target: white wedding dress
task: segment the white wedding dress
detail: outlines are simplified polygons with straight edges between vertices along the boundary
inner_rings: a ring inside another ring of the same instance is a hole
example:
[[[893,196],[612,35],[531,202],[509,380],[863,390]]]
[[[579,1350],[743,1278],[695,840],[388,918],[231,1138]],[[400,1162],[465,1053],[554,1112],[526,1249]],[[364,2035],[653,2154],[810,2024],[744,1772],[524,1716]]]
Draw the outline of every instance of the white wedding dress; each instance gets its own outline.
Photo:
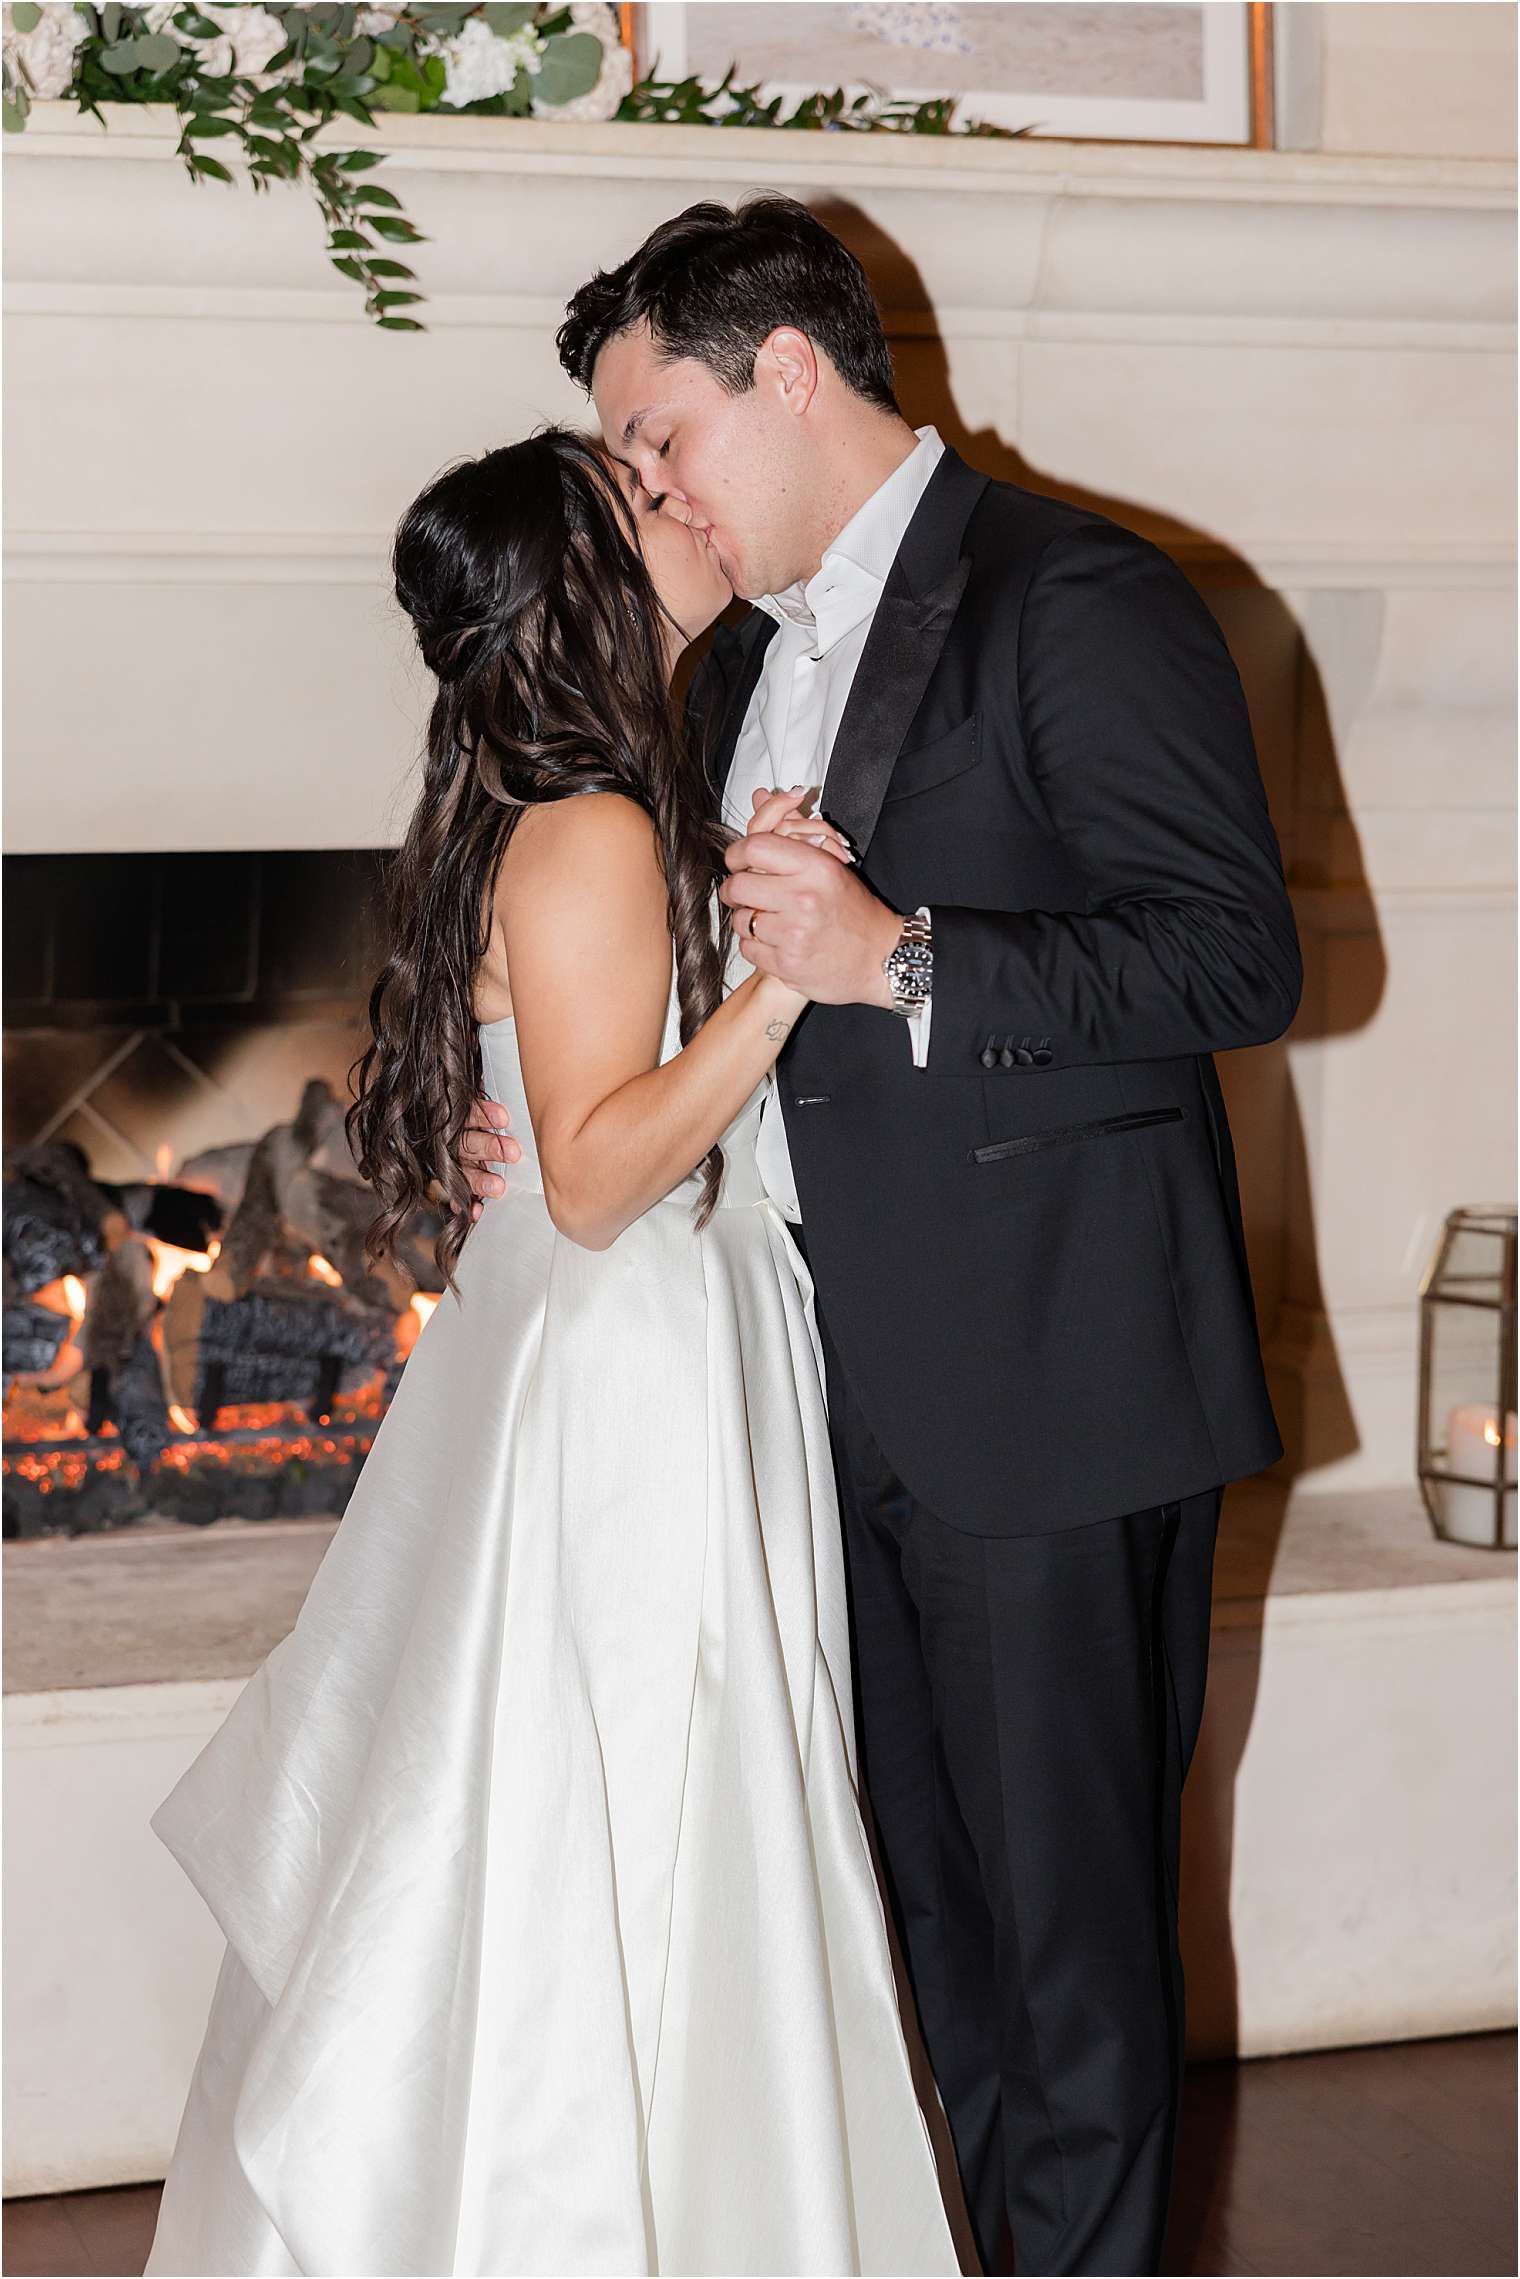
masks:
[[[542,1193],[511,1020],[481,1027],[486,1089],[508,1105],[524,1154],[468,1236],[456,1279],[422,1331],[300,1616],[150,1821],[212,1910],[228,1942],[160,2208],[147,2274],[955,2274],[958,2270],[897,2014],[883,1913],[857,1804],[842,1558],[810,1279],[755,1168],[762,1084],[726,1132],[722,1202],[700,1236],[691,1225],[696,1173],[597,1253],[558,1234]],[[661,1060],[680,1049],[673,981]]]

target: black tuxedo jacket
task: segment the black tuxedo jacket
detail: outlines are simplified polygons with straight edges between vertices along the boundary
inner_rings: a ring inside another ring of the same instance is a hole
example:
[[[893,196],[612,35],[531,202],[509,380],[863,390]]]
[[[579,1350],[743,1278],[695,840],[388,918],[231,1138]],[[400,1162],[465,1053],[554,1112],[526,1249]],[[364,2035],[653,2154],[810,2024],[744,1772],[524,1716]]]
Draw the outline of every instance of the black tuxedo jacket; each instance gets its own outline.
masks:
[[[1230,1134],[1211,1053],[1275,1039],[1293,1018],[1302,985],[1298,942],[1239,679],[1216,620],[1166,553],[1105,516],[979,474],[948,449],[917,508],[880,601],[830,758],[822,809],[856,844],[866,882],[897,910],[930,905],[935,944],[928,1065],[915,1069],[901,1017],[869,1005],[810,1006],[779,1058],[776,1074],[818,1298],[851,1385],[883,1452],[913,1495],[957,1528],[986,1535],[1048,1531],[1120,1515],[1260,1470],[1282,1453],[1261,1365]],[[721,628],[691,690],[690,713],[721,791],[774,621],[755,610],[735,629]]]

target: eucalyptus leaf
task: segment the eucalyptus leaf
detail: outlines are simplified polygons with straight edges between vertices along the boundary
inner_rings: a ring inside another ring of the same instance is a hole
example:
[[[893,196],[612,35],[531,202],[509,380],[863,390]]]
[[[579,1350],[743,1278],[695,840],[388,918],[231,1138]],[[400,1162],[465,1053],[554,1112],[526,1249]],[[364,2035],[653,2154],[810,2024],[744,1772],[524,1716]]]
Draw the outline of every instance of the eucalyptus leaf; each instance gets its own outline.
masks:
[[[115,77],[129,76],[136,68],[136,53],[137,41],[130,37],[101,49],[98,59],[103,70]]]
[[[482,16],[493,33],[500,38],[508,38],[531,22],[536,13],[532,0],[527,0],[527,4],[508,4],[508,0],[491,0],[481,10]]]
[[[6,91],[0,101],[0,127],[6,132],[19,132],[24,129],[29,107],[25,90],[18,85],[15,92]]]
[[[591,33],[577,32],[558,36],[548,42],[535,77],[537,99],[546,105],[558,107],[590,92],[596,85],[601,69],[603,52],[601,44]]]
[[[415,90],[393,85],[387,85],[376,88],[371,99],[374,105],[387,111],[406,114],[420,112],[422,105],[420,96]]]
[[[35,29],[41,19],[41,6],[30,4],[30,0],[21,0],[21,4],[13,5],[10,12],[13,29],[19,33],[26,33]]]
[[[134,43],[137,66],[156,75],[174,68],[182,59],[183,51],[178,43],[166,34],[156,33],[139,37]]]

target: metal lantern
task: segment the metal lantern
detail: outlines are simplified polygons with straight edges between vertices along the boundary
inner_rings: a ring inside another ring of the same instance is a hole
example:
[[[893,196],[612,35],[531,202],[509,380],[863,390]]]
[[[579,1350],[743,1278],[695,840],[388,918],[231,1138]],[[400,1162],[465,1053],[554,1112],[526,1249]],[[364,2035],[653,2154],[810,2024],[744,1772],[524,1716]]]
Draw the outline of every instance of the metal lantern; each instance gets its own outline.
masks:
[[[1451,1212],[1420,1289],[1420,1372],[1417,1465],[1421,1490],[1436,1533],[1445,1540],[1500,1549],[1516,1545],[1516,1306],[1517,1212],[1511,1207],[1468,1207]]]

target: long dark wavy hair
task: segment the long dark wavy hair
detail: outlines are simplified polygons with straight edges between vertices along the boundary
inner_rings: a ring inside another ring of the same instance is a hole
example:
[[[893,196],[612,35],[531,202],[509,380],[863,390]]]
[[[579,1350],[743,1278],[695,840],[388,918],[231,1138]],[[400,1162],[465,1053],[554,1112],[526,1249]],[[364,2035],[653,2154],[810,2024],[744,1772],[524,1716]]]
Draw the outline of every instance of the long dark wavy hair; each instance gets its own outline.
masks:
[[[719,1005],[731,920],[724,904],[714,931],[711,900],[727,841],[700,752],[686,737],[668,683],[665,637],[671,622],[643,562],[631,506],[598,444],[553,425],[520,442],[449,467],[433,480],[401,517],[392,554],[395,589],[437,687],[428,724],[422,790],[390,876],[389,955],[369,995],[370,1043],[350,1070],[349,1147],[381,1206],[365,1237],[370,1259],[393,1252],[404,1220],[429,1199],[446,1205],[434,1255],[448,1288],[470,1225],[471,1190],[457,1157],[483,1076],[472,985],[489,940],[495,880],[511,833],[524,808],[597,791],[623,792],[650,815],[667,890],[683,1044]],[[723,1157],[716,1144],[706,1155],[694,1223],[704,1225],[716,1202]]]

